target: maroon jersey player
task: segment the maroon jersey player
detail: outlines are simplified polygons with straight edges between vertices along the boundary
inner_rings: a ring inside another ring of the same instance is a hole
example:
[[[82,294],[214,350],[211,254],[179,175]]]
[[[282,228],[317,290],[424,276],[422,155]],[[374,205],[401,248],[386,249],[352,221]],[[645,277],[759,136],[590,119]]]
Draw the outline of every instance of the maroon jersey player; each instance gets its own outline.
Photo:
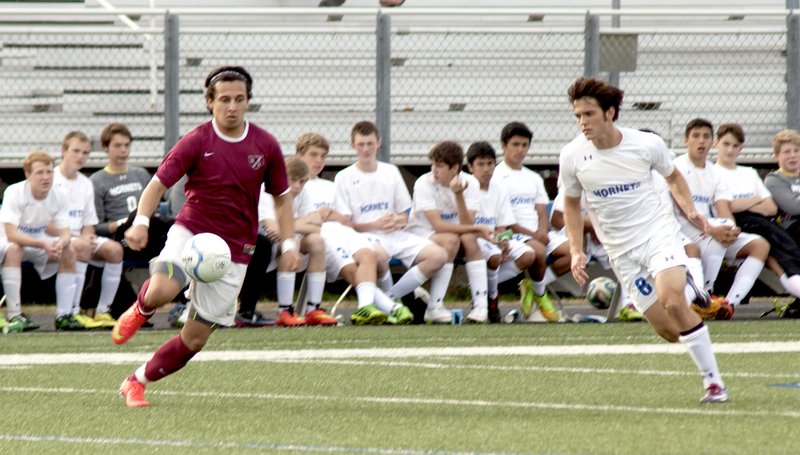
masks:
[[[195,233],[208,232],[217,234],[227,242],[231,250],[233,263],[222,279],[211,283],[191,282],[191,304],[189,316],[179,335],[169,340],[156,351],[151,359],[124,380],[119,390],[129,408],[149,405],[144,396],[145,386],[179,370],[203,347],[216,327],[233,325],[237,298],[257,236],[257,207],[262,181],[267,192],[275,196],[277,217],[282,233],[288,233],[281,247],[299,260],[294,241],[289,237],[293,230],[291,203],[282,152],[275,138],[244,118],[252,92],[252,78],[242,67],[222,67],[211,72],[205,81],[207,105],[213,119],[199,126],[180,140],[169,153],[142,194],[133,226],[124,234],[129,246],[136,251],[147,244],[147,222],[166,190],[186,174],[188,178],[185,187],[187,199],[169,232],[166,243],[158,258],[151,263],[151,277],[143,285],[135,302],[118,320],[112,332],[112,340],[119,345],[125,343],[158,307],[171,302],[190,280],[181,265],[180,255],[184,245]]]

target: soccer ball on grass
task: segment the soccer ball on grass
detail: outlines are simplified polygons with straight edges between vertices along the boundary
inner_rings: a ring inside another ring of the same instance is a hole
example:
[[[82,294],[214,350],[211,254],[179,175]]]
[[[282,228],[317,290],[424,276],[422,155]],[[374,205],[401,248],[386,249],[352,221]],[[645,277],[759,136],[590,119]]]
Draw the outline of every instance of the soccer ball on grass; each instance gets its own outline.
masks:
[[[231,264],[231,252],[226,242],[220,237],[211,233],[201,233],[192,237],[185,245],[181,256],[181,260],[184,268],[191,278],[201,282],[207,283],[215,281],[224,276]]]
[[[587,298],[590,304],[599,309],[607,309],[610,305],[617,286],[616,282],[612,279],[608,277],[603,276],[594,279],[590,282],[587,288]]]

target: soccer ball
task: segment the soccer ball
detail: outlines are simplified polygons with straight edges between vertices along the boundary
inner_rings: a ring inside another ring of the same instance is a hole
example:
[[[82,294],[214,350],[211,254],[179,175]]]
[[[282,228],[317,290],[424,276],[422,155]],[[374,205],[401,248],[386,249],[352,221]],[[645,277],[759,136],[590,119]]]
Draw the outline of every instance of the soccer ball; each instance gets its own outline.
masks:
[[[201,233],[192,237],[186,244],[182,252],[181,259],[184,268],[190,277],[198,281],[207,283],[215,281],[224,276],[231,264],[231,252],[226,242],[220,237],[211,233]]]
[[[589,284],[587,290],[587,298],[590,304],[599,309],[607,309],[610,305],[617,286],[616,282],[612,279],[608,277],[603,276],[593,279]]]

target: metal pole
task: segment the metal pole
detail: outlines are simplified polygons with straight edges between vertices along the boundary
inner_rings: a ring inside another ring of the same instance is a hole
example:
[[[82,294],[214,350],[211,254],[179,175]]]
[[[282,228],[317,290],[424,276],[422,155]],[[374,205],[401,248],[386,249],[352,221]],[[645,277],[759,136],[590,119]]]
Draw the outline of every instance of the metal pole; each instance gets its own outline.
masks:
[[[620,87],[620,73],[617,71],[613,71],[609,73],[609,83],[616,87]],[[611,24],[612,28],[620,28],[620,15],[613,15]],[[612,0],[612,9],[616,10],[620,9],[621,4],[621,0]]]
[[[377,40],[376,59],[376,122],[381,134],[382,144],[377,154],[379,161],[390,162],[391,139],[391,16],[379,13],[377,17],[377,23],[376,36]]]
[[[787,105],[787,116],[786,120],[788,128],[796,129],[800,129],[800,16],[794,15],[790,15],[787,20],[787,57],[786,61],[787,69],[787,89],[786,93]]]
[[[584,73],[584,77],[596,77],[599,73],[599,16],[587,13],[585,23],[585,50]]]
[[[179,47],[179,17],[168,13],[165,16],[165,23],[164,27],[165,39],[164,86],[164,155],[178,142],[180,127],[179,108],[179,60],[180,56]]]

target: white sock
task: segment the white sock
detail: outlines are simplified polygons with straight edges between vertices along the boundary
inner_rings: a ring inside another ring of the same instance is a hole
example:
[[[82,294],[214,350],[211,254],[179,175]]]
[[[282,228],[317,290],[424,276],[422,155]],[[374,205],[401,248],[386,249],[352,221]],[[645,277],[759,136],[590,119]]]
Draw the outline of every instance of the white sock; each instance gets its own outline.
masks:
[[[544,295],[544,294],[546,290],[546,285],[544,284],[544,280],[540,281],[533,281],[533,288],[535,295],[539,296]]]
[[[75,314],[80,311],[80,302],[85,282],[87,267],[88,269],[88,263],[80,261],[76,261],[75,284],[76,287],[74,297],[72,309],[72,313]]]
[[[757,258],[751,256],[746,258],[744,262],[740,265],[736,274],[732,285],[726,297],[729,303],[734,306],[739,304],[742,300],[752,288],[756,280],[764,267],[764,262]]]
[[[784,272],[779,278],[781,284],[787,292],[797,298],[800,298],[800,275],[796,275],[788,276]]]
[[[291,307],[293,302],[296,273],[294,272],[277,272],[277,296],[279,307],[284,308]]]
[[[136,378],[141,384],[146,385],[150,383],[150,381],[146,378],[145,374],[146,364],[147,363],[143,364],[135,370],[134,374]]]
[[[411,292],[426,281],[428,279],[420,270],[418,266],[414,266],[408,270],[386,293],[391,299],[399,299]]]
[[[689,334],[680,336],[679,340],[686,348],[690,356],[696,365],[702,376],[704,388],[707,388],[710,384],[715,383],[723,388],[725,387],[720,373],[718,367],[712,346],[708,328],[702,323],[702,327]]]
[[[443,307],[443,301],[447,291],[453,271],[454,266],[452,262],[448,262],[432,277],[430,285],[430,299],[427,305],[428,309]]]
[[[725,251],[725,247],[717,241],[712,240],[703,252],[701,257],[702,263],[703,275],[704,279],[703,284],[703,288],[710,293],[713,289],[714,284],[719,273],[724,257]]]
[[[307,300],[309,304],[318,307],[322,300],[326,277],[326,272],[307,272],[306,281],[307,279]]]
[[[4,291],[6,295],[7,317],[9,320],[21,313],[21,267],[2,267],[2,282]]]
[[[111,305],[117,292],[121,278],[123,266],[122,262],[114,263],[106,262],[101,277],[101,288],[96,311],[97,314],[104,313],[108,313]]]
[[[55,286],[56,300],[56,316],[72,315],[74,298],[76,290],[76,274],[68,272],[58,272],[56,278]]]
[[[377,285],[385,292],[389,292],[387,291],[392,288],[394,284],[392,275],[391,270],[387,270],[385,274],[381,277],[379,277]]]
[[[488,298],[495,298],[499,295],[498,289],[499,280],[498,282],[499,275],[499,269],[487,269]]]
[[[498,279],[498,283],[502,283],[519,275],[522,271],[519,269],[514,261],[509,260],[501,263],[499,270]]]
[[[547,266],[542,282],[545,287],[551,283],[558,279],[558,277],[549,266],[548,268]]]
[[[703,266],[702,262],[700,258],[693,258],[689,257],[686,266],[689,272],[698,288],[704,288],[705,284],[703,272]]]
[[[375,294],[374,303],[377,308],[388,315],[392,314],[397,303],[393,300],[382,291],[378,290]]]
[[[375,283],[367,282],[362,282],[357,285],[355,289],[356,291],[358,309],[363,307],[374,303],[375,299],[376,290],[377,290]]]
[[[471,290],[473,304],[475,308],[486,308],[488,304],[488,300],[487,296],[488,292],[487,285],[488,287],[487,268],[486,261],[482,259],[466,262],[465,267],[469,285]]]

